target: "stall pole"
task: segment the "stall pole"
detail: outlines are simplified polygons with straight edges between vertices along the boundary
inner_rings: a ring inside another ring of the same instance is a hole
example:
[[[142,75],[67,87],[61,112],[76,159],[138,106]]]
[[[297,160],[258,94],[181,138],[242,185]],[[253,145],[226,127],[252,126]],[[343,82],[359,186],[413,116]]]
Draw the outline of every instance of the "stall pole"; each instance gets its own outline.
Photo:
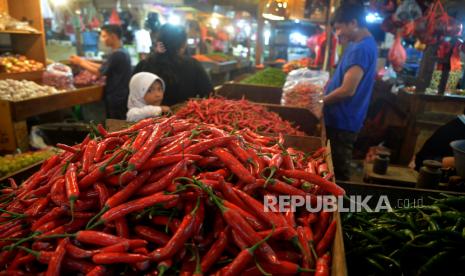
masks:
[[[329,72],[331,69],[331,55],[332,41],[332,37],[331,18],[332,8],[335,4],[335,0],[327,0],[326,2],[328,6],[326,14],[326,28],[325,30],[326,34],[326,38],[325,55],[323,67],[323,70]]]
[[[262,55],[264,47],[263,45],[264,43],[263,39],[264,25],[264,19],[262,15],[266,2],[266,0],[260,0],[259,3],[257,19],[257,26],[256,41],[255,60],[255,64],[258,65],[262,64]]]

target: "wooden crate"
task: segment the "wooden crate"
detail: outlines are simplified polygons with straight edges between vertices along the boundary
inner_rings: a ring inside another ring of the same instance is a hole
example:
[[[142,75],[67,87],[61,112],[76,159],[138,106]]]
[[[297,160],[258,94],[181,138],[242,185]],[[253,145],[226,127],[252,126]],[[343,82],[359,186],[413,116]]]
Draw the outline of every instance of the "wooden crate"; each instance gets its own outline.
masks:
[[[250,101],[260,103],[277,104],[278,106],[281,102],[282,88],[278,87],[264,86],[245,84],[234,82],[228,82],[223,85],[216,91],[216,95],[224,97],[228,99],[240,99],[244,98]]]
[[[342,225],[340,215],[337,211],[333,219],[337,221],[337,225],[336,234],[333,244],[332,249],[332,259],[331,276],[344,276],[348,275],[345,256],[344,242],[343,238]],[[317,137],[285,136],[285,147],[293,147],[297,149],[301,150],[305,152],[312,152],[325,145],[327,149],[326,154],[326,161],[328,165],[328,168],[331,173],[334,173],[333,165],[331,155],[331,151],[330,142],[326,143],[324,139]],[[332,181],[335,181],[334,177]]]
[[[76,89],[72,91],[57,94],[20,101],[12,101],[0,100],[0,151],[12,152],[19,148],[26,151],[28,145],[28,137],[26,124],[25,120],[30,117],[71,107],[76,105],[89,103],[101,100],[103,97],[103,86],[91,86],[84,88]]]

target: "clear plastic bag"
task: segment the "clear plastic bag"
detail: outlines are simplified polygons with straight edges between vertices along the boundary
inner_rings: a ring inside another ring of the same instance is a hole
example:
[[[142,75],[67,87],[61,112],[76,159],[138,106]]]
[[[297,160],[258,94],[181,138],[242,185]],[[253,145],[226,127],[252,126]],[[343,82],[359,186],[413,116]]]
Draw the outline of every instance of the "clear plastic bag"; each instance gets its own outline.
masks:
[[[310,70],[306,68],[291,71],[288,76],[285,84],[283,88],[283,92],[281,101],[281,105],[305,108],[309,109],[316,117],[320,118],[322,115],[322,100],[324,87],[329,79],[329,73],[324,71]]]
[[[395,13],[395,15],[396,19],[401,21],[404,22],[412,21],[422,16],[422,11],[419,5],[417,4],[415,0],[404,0],[397,9]]]
[[[42,80],[45,85],[52,86],[60,90],[69,90],[75,88],[73,84],[74,80],[72,70],[70,67],[60,63],[54,63],[47,66],[46,70],[43,74]]]

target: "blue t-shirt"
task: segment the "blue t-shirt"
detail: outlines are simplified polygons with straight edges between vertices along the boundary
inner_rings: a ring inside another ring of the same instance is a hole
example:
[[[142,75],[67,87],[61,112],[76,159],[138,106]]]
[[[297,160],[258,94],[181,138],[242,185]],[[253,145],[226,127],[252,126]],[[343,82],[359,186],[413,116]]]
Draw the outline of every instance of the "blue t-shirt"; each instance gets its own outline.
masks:
[[[345,73],[353,66],[360,66],[365,73],[358,86],[354,95],[339,102],[324,107],[324,116],[326,126],[352,132],[359,132],[363,125],[367,112],[375,79],[377,58],[377,43],[371,35],[358,42],[349,44],[336,70],[334,75],[328,84],[325,93],[326,96],[342,85]]]

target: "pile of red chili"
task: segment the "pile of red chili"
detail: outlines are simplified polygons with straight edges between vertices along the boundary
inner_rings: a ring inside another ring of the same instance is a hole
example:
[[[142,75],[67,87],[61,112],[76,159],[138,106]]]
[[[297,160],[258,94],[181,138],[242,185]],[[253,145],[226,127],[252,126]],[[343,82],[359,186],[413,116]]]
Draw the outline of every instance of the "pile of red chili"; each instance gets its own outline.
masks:
[[[265,107],[250,102],[244,99],[240,100],[229,100],[222,98],[210,98],[199,100],[189,100],[186,105],[176,112],[176,115],[181,118],[191,118],[197,122],[202,123],[209,123],[214,124],[223,129],[230,131],[236,129],[241,129],[248,128],[256,132],[270,134],[284,133],[290,135],[304,136],[305,134],[289,122],[282,119],[278,114],[268,111]]]
[[[0,275],[59,275],[66,272],[90,275],[115,275],[122,272],[135,275],[239,275],[259,275],[263,272],[278,274],[308,274],[315,270],[315,275],[329,275],[330,256],[329,251],[336,231],[336,221],[330,212],[311,213],[300,207],[296,212],[264,212],[263,196],[291,195],[310,196],[314,200],[316,195],[327,194],[341,195],[345,192],[331,181],[324,159],[325,149],[320,149],[309,156],[297,150],[283,147],[282,137],[277,139],[261,136],[247,129],[231,135],[212,125],[194,123],[173,117],[157,119],[146,119],[122,131],[107,133],[100,125],[93,138],[88,137],[80,144],[73,146],[58,145],[66,151],[45,161],[40,170],[19,186],[11,179],[10,186],[1,188],[0,207]]]

